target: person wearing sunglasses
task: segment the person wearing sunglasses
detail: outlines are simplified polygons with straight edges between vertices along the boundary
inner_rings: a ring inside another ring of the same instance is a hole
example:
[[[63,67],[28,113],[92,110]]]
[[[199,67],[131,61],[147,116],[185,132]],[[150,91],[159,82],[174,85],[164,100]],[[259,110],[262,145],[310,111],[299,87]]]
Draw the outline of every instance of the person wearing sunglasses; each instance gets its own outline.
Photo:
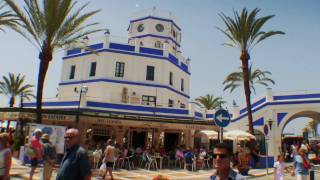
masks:
[[[213,174],[210,178],[210,180],[245,180],[247,179],[243,176],[239,174],[232,169],[230,163],[231,165],[232,155],[232,151],[231,147],[224,143],[218,143],[214,148],[212,158],[213,156],[213,166],[216,168]]]
[[[71,128],[66,131],[65,136],[65,143],[66,151],[60,166],[60,168],[57,173],[56,180],[90,180],[91,178],[91,171],[88,154],[87,153],[85,149],[79,145],[80,143],[79,131],[77,129]]]

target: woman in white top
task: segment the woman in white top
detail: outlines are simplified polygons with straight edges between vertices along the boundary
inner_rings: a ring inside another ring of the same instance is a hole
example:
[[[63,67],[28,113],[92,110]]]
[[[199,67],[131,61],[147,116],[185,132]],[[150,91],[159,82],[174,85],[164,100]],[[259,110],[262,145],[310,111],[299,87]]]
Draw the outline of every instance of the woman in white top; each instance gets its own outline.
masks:
[[[107,146],[104,153],[105,155],[105,160],[107,172],[109,172],[109,174],[111,178],[111,180],[113,180],[113,175],[112,173],[113,165],[116,160],[115,151],[115,147],[113,146],[113,142],[110,138],[107,142]]]
[[[11,152],[9,148],[9,137],[7,133],[1,133],[0,136],[0,179],[3,180],[7,180],[10,178],[9,171],[10,173],[11,163],[11,156],[12,158]]]

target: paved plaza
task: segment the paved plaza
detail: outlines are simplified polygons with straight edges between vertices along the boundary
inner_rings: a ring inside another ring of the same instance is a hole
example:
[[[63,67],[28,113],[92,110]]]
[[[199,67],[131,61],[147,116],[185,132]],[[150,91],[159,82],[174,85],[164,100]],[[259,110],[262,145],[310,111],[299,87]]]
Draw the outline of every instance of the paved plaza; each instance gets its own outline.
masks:
[[[114,172],[114,179],[121,180],[151,180],[155,176],[160,175],[158,174],[164,175],[170,179],[175,180],[186,180],[190,179],[197,180],[208,180],[211,174],[212,174],[212,170],[201,170],[194,172],[187,171],[179,169],[170,170],[166,169],[161,170],[157,171],[148,171],[144,169],[128,170],[121,169]],[[29,172],[31,167],[21,165],[19,161],[13,158],[13,163],[11,171],[11,175],[13,180],[28,179]],[[250,176],[247,178],[258,179],[272,179],[273,175],[265,177],[266,171],[264,170],[258,169],[250,170]],[[41,168],[38,168],[34,177],[35,180],[39,180],[40,178]],[[97,170],[93,171],[93,175],[94,174],[92,179],[97,179],[95,180],[101,179]],[[55,171],[52,179],[55,179]]]

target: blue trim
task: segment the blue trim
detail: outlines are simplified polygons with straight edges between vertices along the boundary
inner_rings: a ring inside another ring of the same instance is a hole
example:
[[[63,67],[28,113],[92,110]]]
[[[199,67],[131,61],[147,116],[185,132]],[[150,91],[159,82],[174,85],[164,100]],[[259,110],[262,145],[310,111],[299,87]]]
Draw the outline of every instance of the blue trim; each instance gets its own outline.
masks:
[[[81,48],[77,48],[75,49],[67,50],[67,56],[74,55],[72,54],[77,54],[81,53]]]
[[[104,110],[92,109],[85,109],[83,110],[94,112],[99,112],[110,113],[121,114],[132,115],[143,116],[154,117],[154,114],[150,114],[136,113],[127,112],[113,111]],[[172,118],[185,119],[191,120],[195,118],[194,117],[188,116],[180,116],[166,115],[156,114],[156,118],[157,117]]]
[[[170,53],[169,52],[168,60],[172,63],[178,66],[179,65],[179,61],[175,56]]]
[[[303,99],[316,98],[320,98],[320,94],[304,94],[300,95],[289,95],[275,96],[273,97],[275,101],[276,100],[283,100],[298,99]]]
[[[262,117],[253,122],[253,126],[263,126],[264,124],[264,118]]]
[[[87,103],[88,108],[89,107],[93,107],[106,108],[122,110],[139,111],[155,113],[159,113],[178,114],[185,115],[189,114],[189,111],[184,109],[178,109],[160,108],[151,107],[141,106],[128,105],[122,104],[118,104],[106,103],[89,101]]]
[[[168,86],[162,85],[153,84],[137,82],[127,81],[123,80],[105,79],[91,79],[93,80],[89,80],[77,81],[67,82],[59,83],[59,85],[63,85],[80,84],[85,83],[102,82],[107,82],[116,83],[125,84],[136,85],[152,87],[163,88],[165,88],[174,92],[189,99],[191,97],[178,91]]]
[[[146,54],[142,54],[133,52],[128,52],[116,50],[108,49],[102,49],[95,52],[98,52],[96,53],[105,52],[109,52],[122,54],[126,54],[130,55],[146,57],[151,58],[167,60],[170,62],[168,58],[159,56],[150,55]],[[84,53],[75,55],[64,57],[63,56],[63,60],[72,59],[70,58],[80,57],[88,55],[93,54],[92,52],[86,52]],[[181,70],[189,75],[191,75],[191,73],[187,71],[186,71],[181,67],[177,64],[176,64],[172,63]]]
[[[177,41],[170,37],[163,36],[151,34],[143,34],[145,35],[134,36],[128,39],[131,40],[137,38],[152,37],[163,39],[170,40],[176,45],[179,47],[180,47],[180,45]]]
[[[264,104],[253,110],[252,111],[253,114],[255,112],[258,111],[266,106],[272,105],[276,105],[293,104],[311,104],[320,103],[320,100],[313,100],[309,101],[292,101],[276,102],[268,102]],[[247,113],[246,113],[242,115],[237,118],[236,118],[232,120],[231,121],[231,122],[235,122],[240,120],[246,116],[247,116]]]
[[[279,126],[283,119],[288,113],[277,113],[277,125]]]
[[[143,53],[156,55],[163,56],[163,50],[156,49],[143,47],[140,47],[140,53]]]
[[[211,118],[209,119],[213,118],[212,119],[214,118],[214,114],[206,114],[206,118],[208,119]]]
[[[102,49],[104,44],[103,43],[99,43],[97,44],[89,45],[87,49],[86,48],[86,52],[94,50]]]
[[[79,101],[66,101],[62,102],[44,102],[43,101],[42,106],[79,106]],[[24,107],[35,107],[36,105],[36,103],[24,103],[24,105],[23,103]]]
[[[195,117],[202,118],[203,116],[203,114],[199,112],[195,112]]]
[[[181,63],[181,69],[185,71],[186,72],[188,72],[188,66],[182,62]]]
[[[130,21],[130,23],[141,21],[147,19],[154,19],[164,21],[173,23],[174,26],[180,31],[181,31],[181,29],[173,20],[169,19],[163,18],[153,16],[150,16],[146,17],[133,20]]]
[[[252,109],[258,106],[259,105],[260,105],[265,102],[266,102],[266,98],[263,98],[255,102],[251,105],[251,109]],[[241,114],[247,111],[247,110],[248,109],[244,108],[240,110],[240,114]]]
[[[130,51],[134,52],[135,50],[135,46],[128,45],[115,43],[110,43],[109,46],[109,48],[114,49],[122,50],[126,51]]]

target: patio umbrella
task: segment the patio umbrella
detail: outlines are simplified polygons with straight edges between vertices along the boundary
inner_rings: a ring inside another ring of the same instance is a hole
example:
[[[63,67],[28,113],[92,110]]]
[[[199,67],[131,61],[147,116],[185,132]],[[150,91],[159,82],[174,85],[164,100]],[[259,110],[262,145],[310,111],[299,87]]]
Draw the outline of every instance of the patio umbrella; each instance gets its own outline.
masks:
[[[224,134],[225,137],[228,138],[236,140],[247,140],[254,139],[255,141],[256,137],[251,134],[247,132],[239,130],[230,130],[232,131],[228,131],[225,133]]]
[[[210,130],[204,130],[200,131],[201,133],[206,135],[209,139],[218,139],[218,132]]]

